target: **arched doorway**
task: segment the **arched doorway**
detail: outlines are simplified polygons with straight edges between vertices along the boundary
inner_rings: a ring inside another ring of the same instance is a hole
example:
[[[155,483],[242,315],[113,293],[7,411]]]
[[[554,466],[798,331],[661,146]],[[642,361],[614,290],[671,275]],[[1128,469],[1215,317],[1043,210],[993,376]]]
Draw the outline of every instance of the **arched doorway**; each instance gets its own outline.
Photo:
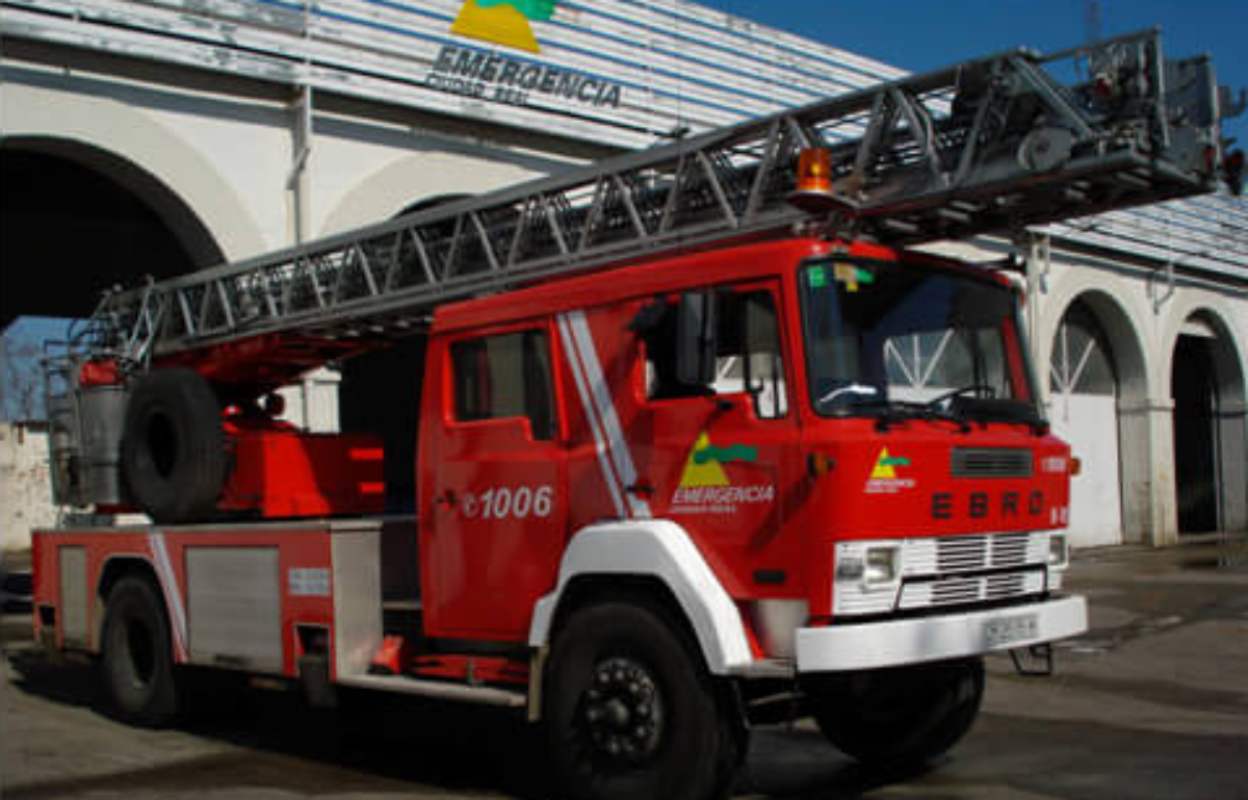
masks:
[[[1080,546],[1095,546],[1120,543],[1122,527],[1119,463],[1120,459],[1118,412],[1118,379],[1108,335],[1086,302],[1078,299],[1066,309],[1056,334],[1050,363],[1051,417],[1054,432],[1071,444],[1074,454],[1082,460],[1082,472],[1071,481],[1071,541]]]
[[[1149,499],[1148,390],[1145,357],[1136,328],[1122,305],[1106,291],[1090,290],[1077,295],[1064,310],[1051,342],[1049,362],[1050,401],[1049,415],[1055,433],[1071,445],[1073,454],[1082,460],[1082,471],[1072,479],[1069,530],[1073,545],[1082,547],[1110,545],[1130,541],[1145,541],[1151,532]]]
[[[1184,534],[1248,528],[1248,485],[1245,420],[1245,393],[1244,378],[1229,329],[1217,316],[1203,310],[1187,316],[1175,341],[1172,358],[1171,396],[1174,403],[1173,416],[1175,490],[1178,530]]]
[[[0,148],[0,224],[5,234],[0,239],[0,328],[22,315],[77,317],[89,315],[103,290],[117,284],[133,286],[145,275],[163,278],[224,261],[222,251],[192,210],[166,186],[138,166],[105,151],[76,142],[42,137],[9,137]]]
[[[390,513],[410,513],[415,510],[416,486],[414,473],[426,338],[423,332],[417,331],[388,348],[357,356],[342,362],[339,390],[339,415],[342,431],[372,433],[383,438],[385,458],[386,510]],[[398,217],[457,201],[472,196],[467,194],[446,194],[406,204],[394,217]]]

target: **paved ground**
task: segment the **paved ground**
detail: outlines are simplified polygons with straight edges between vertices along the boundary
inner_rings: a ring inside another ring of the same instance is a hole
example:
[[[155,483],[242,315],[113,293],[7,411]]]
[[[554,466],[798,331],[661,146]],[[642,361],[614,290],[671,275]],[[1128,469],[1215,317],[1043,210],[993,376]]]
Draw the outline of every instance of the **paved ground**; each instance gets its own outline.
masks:
[[[756,730],[737,794],[742,797],[872,798],[1248,798],[1248,540],[1236,539],[1158,551],[1122,548],[1086,554],[1077,561],[1067,581],[1091,599],[1093,630],[1060,648],[1057,676],[1048,679],[1018,678],[1005,658],[992,658],[984,712],[971,734],[941,763],[919,774],[884,774],[864,769],[830,749],[810,726]],[[3,617],[5,655],[0,702],[0,785],[4,798],[266,798],[545,797],[541,771],[522,724],[501,713],[410,704],[361,710],[344,729],[343,719],[302,709],[290,693],[252,693],[188,727],[165,731],[136,730],[115,723],[96,709],[91,669],[80,665],[54,665],[32,655],[25,616]]]

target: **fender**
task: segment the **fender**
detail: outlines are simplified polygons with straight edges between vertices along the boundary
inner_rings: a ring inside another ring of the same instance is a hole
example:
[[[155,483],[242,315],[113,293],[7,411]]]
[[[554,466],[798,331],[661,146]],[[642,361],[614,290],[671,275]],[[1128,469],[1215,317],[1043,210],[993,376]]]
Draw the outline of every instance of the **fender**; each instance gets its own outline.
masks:
[[[540,648],[549,644],[550,628],[564,591],[573,578],[585,575],[626,575],[655,577],[671,590],[694,631],[710,673],[720,675],[744,672],[754,660],[738,609],[683,528],[668,520],[649,519],[598,523],[583,528],[573,536],[562,557],[556,589],[535,602],[528,641],[533,648]]]

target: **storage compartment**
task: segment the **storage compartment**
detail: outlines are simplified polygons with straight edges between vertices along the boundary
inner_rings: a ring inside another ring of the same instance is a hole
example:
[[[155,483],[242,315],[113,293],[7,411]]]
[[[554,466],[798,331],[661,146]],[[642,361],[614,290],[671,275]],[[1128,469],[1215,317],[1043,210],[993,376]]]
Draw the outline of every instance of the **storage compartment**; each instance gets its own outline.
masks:
[[[361,434],[316,434],[281,428],[235,429],[230,437],[233,443],[233,467],[218,507],[225,511],[254,511],[264,518],[308,517],[377,514],[384,510],[385,495],[383,446],[379,438]]]

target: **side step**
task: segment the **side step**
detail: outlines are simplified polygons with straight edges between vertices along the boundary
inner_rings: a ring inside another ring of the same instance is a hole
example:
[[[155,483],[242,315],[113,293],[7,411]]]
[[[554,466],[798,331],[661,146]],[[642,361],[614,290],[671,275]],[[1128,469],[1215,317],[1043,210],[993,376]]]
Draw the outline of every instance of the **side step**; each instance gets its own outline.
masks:
[[[415,678],[398,675],[359,675],[339,678],[337,682],[341,686],[407,694],[455,701],[516,708],[524,708],[527,704],[527,695],[523,692],[487,686],[476,686]]]

